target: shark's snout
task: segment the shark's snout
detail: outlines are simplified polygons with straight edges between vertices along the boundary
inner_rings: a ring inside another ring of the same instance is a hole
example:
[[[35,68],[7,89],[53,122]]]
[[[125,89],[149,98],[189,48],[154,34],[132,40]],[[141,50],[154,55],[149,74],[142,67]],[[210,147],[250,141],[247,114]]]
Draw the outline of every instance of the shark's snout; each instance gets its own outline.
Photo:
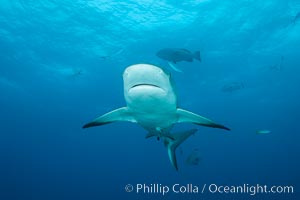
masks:
[[[154,92],[161,92],[166,93],[171,86],[169,78],[170,78],[168,74],[166,73],[160,68],[156,66],[148,64],[137,64],[126,68],[123,74],[124,83],[124,87],[125,91],[131,92],[132,94],[138,92],[142,94],[142,93],[151,91]]]

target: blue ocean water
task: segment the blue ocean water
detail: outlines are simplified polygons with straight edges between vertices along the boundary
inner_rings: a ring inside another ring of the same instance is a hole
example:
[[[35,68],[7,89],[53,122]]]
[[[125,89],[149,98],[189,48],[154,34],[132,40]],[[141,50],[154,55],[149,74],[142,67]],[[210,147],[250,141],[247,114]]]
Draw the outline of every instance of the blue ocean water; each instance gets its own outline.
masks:
[[[63,0],[0,0],[0,199],[44,200],[49,199],[142,199],[299,199],[300,177],[299,143],[300,95],[300,59],[300,2],[296,0],[268,0],[264,1],[244,0],[221,1],[213,0],[129,0],[125,1],[101,0]],[[146,131],[136,124],[121,122],[88,129],[81,128],[84,124],[101,115],[124,105],[122,73],[126,67],[137,63],[152,63],[170,70],[175,83],[180,107],[210,118],[231,128],[231,132],[188,124],[177,124],[173,130],[199,129],[197,133],[185,141],[177,150],[178,172],[171,166],[165,146],[155,138],[145,139]],[[177,65],[184,73],[173,72],[166,63],[155,55],[159,49],[168,48],[183,48],[193,51],[200,50],[202,62],[181,62]],[[293,194],[283,192],[259,194],[209,191],[207,187],[220,186],[256,186],[256,184],[270,186],[293,186]],[[199,188],[198,192],[169,192],[164,195],[160,192],[137,190],[138,184],[145,184],[150,188],[167,186],[171,190],[175,183],[186,187],[189,183]],[[199,154],[199,164],[195,165],[187,163],[186,158],[196,149]],[[125,191],[126,184],[131,184],[134,190],[130,193]],[[266,134],[257,134],[257,130],[271,130]]]

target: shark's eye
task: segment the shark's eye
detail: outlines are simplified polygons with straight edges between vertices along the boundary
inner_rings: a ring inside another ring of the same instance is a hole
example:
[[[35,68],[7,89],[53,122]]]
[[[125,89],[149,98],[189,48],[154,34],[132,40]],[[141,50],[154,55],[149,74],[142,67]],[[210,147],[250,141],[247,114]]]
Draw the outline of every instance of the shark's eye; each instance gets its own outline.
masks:
[[[163,72],[166,76],[170,78],[171,77],[171,73],[170,73],[167,71],[163,71]]]
[[[128,76],[129,73],[126,69],[123,74],[123,76]]]
[[[170,72],[163,68],[160,69],[160,74],[166,74],[169,78],[170,76]]]

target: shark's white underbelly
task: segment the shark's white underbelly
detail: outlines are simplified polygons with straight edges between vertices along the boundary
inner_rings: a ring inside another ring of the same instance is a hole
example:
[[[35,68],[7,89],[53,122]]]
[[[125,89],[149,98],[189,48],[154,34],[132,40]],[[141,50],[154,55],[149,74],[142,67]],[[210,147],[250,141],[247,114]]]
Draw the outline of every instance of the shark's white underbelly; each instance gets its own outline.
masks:
[[[136,120],[137,123],[148,130],[166,130],[168,129],[175,123],[176,119],[175,110],[172,110],[172,112],[168,111],[166,112],[163,108],[160,110],[153,109],[152,111],[141,109],[138,110],[134,109],[130,109],[130,111],[133,111],[133,116]]]
[[[167,93],[157,90],[152,90],[147,93],[136,93],[136,95],[131,95],[131,98],[126,98],[127,106],[130,112],[138,123],[145,128],[149,130],[160,130],[169,129],[176,121],[176,108],[177,110],[176,101],[176,97],[173,92]]]

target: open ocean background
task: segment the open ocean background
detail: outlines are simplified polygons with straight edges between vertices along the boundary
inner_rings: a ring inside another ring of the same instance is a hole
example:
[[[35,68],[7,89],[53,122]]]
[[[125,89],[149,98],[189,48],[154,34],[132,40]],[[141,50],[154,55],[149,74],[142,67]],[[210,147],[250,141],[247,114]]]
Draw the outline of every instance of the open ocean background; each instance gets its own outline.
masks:
[[[300,0],[267,0],[263,1],[247,0],[118,0],[0,0],[0,200],[48,200],[159,199],[299,199],[300,177],[300,130],[299,126],[300,114]],[[183,143],[177,151],[179,171],[175,171],[171,165],[164,144],[154,138],[145,140],[146,131],[136,124],[121,122],[83,130],[82,126],[96,117],[124,105],[122,73],[127,66],[138,63],[151,63],[167,68],[168,64],[155,55],[158,50],[170,47],[201,51],[202,62],[179,62],[178,66],[184,73],[171,72],[176,85],[180,107],[212,119],[231,128],[230,132],[187,124],[176,125],[173,131],[198,128],[198,132]],[[137,183],[171,185],[177,183],[198,185],[200,191],[203,184],[236,185],[294,185],[294,194],[261,194],[254,196],[247,194],[190,194],[147,194],[125,193],[124,185]],[[199,165],[190,165],[184,161],[195,148],[199,151]],[[228,91],[223,89],[233,83],[243,86]],[[256,134],[257,130],[271,130],[270,134]]]

